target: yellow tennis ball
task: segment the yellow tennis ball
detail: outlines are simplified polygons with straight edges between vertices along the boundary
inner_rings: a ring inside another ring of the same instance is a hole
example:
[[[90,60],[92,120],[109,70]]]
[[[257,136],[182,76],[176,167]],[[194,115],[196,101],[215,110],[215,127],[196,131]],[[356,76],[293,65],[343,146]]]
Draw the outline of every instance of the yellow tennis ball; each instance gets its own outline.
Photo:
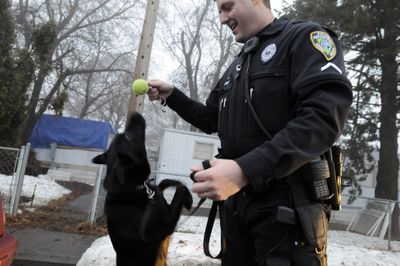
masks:
[[[134,81],[132,85],[132,89],[135,93],[139,95],[143,95],[143,94],[147,93],[148,89],[149,89],[147,81],[143,79],[138,79]]]

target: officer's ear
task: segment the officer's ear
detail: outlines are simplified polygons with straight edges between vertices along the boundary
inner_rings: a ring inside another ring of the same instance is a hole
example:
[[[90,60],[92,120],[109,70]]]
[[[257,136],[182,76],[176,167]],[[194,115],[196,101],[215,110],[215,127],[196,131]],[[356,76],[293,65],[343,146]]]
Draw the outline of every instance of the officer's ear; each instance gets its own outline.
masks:
[[[271,10],[270,0],[251,0],[253,4],[254,5],[256,6],[261,4],[262,5],[263,5],[269,9]]]

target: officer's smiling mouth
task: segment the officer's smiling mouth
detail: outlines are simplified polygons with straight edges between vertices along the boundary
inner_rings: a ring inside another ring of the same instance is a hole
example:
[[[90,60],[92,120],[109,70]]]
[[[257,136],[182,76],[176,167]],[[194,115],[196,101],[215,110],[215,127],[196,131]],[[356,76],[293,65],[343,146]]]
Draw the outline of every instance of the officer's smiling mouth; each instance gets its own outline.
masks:
[[[238,27],[238,23],[234,22],[230,23],[229,22],[229,27],[234,34],[235,32],[235,31]]]

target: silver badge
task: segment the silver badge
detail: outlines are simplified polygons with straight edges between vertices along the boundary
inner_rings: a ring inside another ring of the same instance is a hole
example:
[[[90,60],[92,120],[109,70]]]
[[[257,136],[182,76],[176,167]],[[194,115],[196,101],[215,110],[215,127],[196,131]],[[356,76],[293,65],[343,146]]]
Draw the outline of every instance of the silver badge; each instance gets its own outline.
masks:
[[[275,54],[277,49],[275,44],[270,44],[264,49],[261,55],[261,59],[263,63],[267,63]]]

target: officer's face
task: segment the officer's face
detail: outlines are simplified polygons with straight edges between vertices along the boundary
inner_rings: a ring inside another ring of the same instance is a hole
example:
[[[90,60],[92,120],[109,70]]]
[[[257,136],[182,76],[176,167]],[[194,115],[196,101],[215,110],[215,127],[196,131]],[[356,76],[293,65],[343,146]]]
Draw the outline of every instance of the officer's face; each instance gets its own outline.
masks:
[[[231,30],[234,35],[237,42],[244,42],[251,37],[257,33],[260,29],[259,25],[256,23],[256,19],[260,14],[258,10],[254,0],[216,0],[217,4],[219,13],[219,18],[221,23],[227,25]]]

